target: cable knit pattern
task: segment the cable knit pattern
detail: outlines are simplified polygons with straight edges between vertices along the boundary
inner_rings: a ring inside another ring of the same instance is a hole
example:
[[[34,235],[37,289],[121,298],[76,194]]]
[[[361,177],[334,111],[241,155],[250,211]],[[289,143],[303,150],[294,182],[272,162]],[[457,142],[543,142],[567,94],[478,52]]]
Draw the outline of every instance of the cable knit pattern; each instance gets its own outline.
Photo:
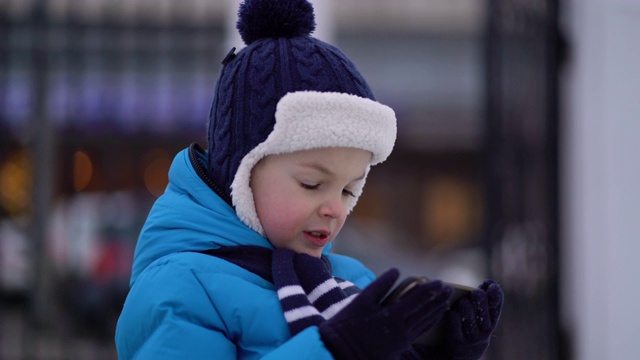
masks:
[[[240,62],[236,62],[225,68],[218,81],[210,115],[209,131],[208,135],[209,143],[209,153],[218,155],[209,157],[209,168],[215,168],[218,174],[229,173],[229,165],[231,162],[229,150],[232,148],[231,143],[233,140],[231,134],[231,127],[233,123],[230,121],[224,121],[235,115],[232,111],[233,107],[234,83],[230,80],[236,77]],[[216,177],[211,177],[220,186],[224,185],[224,181]],[[221,187],[223,190],[227,187]]]

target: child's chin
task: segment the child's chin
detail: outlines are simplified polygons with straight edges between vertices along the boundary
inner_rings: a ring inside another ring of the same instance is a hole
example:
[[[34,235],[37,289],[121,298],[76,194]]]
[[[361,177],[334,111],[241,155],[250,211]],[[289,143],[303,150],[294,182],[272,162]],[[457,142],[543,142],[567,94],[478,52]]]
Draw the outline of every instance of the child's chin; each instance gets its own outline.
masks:
[[[293,249],[294,251],[298,253],[302,253],[315,257],[321,257],[322,253],[322,248],[316,248],[312,249],[308,248],[304,248],[300,249]]]

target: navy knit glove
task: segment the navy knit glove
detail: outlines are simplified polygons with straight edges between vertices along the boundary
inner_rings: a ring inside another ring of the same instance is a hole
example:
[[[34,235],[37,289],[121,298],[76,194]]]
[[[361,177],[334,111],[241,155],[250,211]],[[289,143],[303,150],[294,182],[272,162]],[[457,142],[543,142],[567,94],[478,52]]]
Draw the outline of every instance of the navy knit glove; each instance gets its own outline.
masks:
[[[449,305],[452,289],[438,280],[417,285],[397,300],[384,305],[380,302],[397,280],[399,273],[397,269],[391,269],[382,275],[362,291],[352,302],[333,317],[320,325],[319,330],[322,340],[335,358],[339,360],[359,360],[394,359],[407,349],[418,336],[429,329],[439,321]]]
[[[502,290],[496,282],[487,280],[467,297],[461,299],[452,306],[451,310],[444,314],[445,337],[442,344],[427,345],[419,344],[414,344],[414,350],[424,359],[445,360],[476,360],[480,359],[489,346],[491,335],[497,324],[502,310],[504,295]]]

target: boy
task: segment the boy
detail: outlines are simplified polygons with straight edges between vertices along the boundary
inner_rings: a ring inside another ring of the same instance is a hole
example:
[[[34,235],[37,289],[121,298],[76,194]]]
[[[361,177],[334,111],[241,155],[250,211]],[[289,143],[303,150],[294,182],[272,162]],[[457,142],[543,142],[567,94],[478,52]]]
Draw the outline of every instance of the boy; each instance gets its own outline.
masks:
[[[312,6],[305,0],[247,0],[240,6],[238,28],[247,47],[235,55],[233,49],[224,60],[210,114],[208,152],[195,145],[177,155],[169,172],[170,181],[165,193],[154,205],[143,228],[136,249],[129,294],[117,326],[116,343],[120,359],[237,359],[413,359],[432,358],[479,359],[484,352],[501,310],[502,294],[498,284],[487,282],[446,314],[450,337],[441,344],[425,347],[413,342],[440,321],[448,307],[453,289],[437,280],[418,285],[394,303],[381,302],[400,274],[393,268],[376,279],[368,269],[354,259],[330,253],[331,244],[360,195],[370,167],[385,160],[392,151],[396,134],[396,119],[392,109],[375,101],[371,90],[350,60],[339,49],[309,36],[315,26]]]

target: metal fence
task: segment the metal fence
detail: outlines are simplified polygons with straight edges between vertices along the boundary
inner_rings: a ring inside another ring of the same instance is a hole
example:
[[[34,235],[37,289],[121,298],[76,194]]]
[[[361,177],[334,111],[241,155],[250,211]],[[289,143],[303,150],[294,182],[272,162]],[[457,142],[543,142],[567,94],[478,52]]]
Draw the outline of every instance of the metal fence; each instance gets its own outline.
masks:
[[[0,283],[0,359],[117,359],[113,339],[115,323],[128,286],[129,262],[116,265],[108,282],[96,283],[87,269],[82,270],[72,250],[58,257],[51,244],[52,231],[51,226],[56,198],[72,195],[57,169],[69,167],[56,156],[81,142],[99,148],[110,148],[111,158],[98,159],[104,163],[119,163],[118,167],[105,166],[111,173],[105,178],[118,179],[118,172],[127,171],[118,149],[135,140],[134,148],[152,140],[143,140],[139,134],[152,134],[156,142],[171,145],[166,139],[201,137],[205,126],[212,90],[224,45],[221,19],[218,1],[193,1],[187,6],[180,2],[110,2],[82,1],[73,6],[63,1],[0,1],[0,164],[14,164],[12,157],[26,158],[31,176],[22,184],[31,197],[18,200],[20,191],[2,194],[4,202],[14,201],[11,206],[1,206],[0,221],[15,219],[11,226],[23,236],[16,247],[9,248],[8,234],[0,233],[4,262],[10,256],[15,267],[3,263],[2,271],[16,272],[15,276],[25,278],[27,283],[16,287]],[[119,244],[131,248],[140,226],[136,219],[124,228],[100,229],[101,251]],[[133,199],[142,209],[137,216],[143,216],[150,198]],[[125,159],[144,156],[135,152]],[[78,142],[79,137],[91,140]]]

